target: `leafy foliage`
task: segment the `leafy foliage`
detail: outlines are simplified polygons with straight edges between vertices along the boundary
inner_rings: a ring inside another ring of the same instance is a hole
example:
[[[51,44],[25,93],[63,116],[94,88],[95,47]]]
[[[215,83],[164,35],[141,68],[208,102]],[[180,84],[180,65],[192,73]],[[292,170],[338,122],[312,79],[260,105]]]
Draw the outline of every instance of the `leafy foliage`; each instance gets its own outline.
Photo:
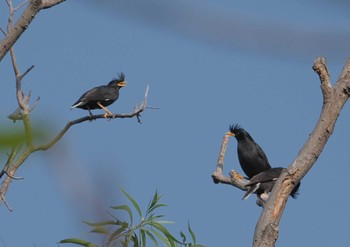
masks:
[[[120,220],[118,218],[111,214],[112,220],[108,220],[94,223],[88,222],[84,222],[93,229],[89,232],[105,235],[104,241],[101,246],[105,247],[119,246],[126,247],[130,246],[137,247],[146,247],[147,240],[148,241],[152,242],[153,246],[159,247],[161,243],[167,247],[175,247],[179,246],[190,247],[204,247],[204,245],[197,244],[195,235],[188,222],[188,228],[191,238],[191,242],[187,242],[187,237],[181,230],[180,234],[181,240],[176,239],[168,230],[165,225],[174,222],[162,220],[164,216],[156,214],[156,209],[167,206],[167,205],[159,202],[161,198],[157,191],[155,193],[144,214],[143,214],[139,205],[135,199],[124,190],[120,189],[128,199],[132,205],[133,209],[128,205],[113,206],[112,209],[126,212],[129,218],[129,222]],[[98,247],[98,245],[85,240],[74,238],[60,240],[60,243],[69,243],[87,247]],[[134,224],[135,216],[134,218],[136,212],[140,221],[136,224]]]

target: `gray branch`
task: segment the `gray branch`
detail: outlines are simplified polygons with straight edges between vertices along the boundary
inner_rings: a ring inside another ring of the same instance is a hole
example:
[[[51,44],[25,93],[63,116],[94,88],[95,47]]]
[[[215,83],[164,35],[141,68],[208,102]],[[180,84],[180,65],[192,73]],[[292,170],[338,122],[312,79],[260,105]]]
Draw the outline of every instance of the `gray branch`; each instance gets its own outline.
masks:
[[[275,246],[275,242],[278,237],[278,227],[286,204],[290,193],[294,187],[307,173],[312,167],[321,153],[334,129],[337,119],[340,114],[342,108],[349,98],[350,86],[350,57],[348,60],[339,78],[332,88],[329,74],[326,66],[326,62],[324,58],[317,58],[314,63],[313,68],[320,78],[322,94],[323,94],[323,105],[320,117],[313,131],[295,159],[287,169],[283,171],[280,177],[277,181],[262,212],[255,229],[253,243],[253,247],[270,247]]]
[[[58,4],[66,0],[31,0],[26,7],[20,16],[15,24],[11,28],[6,35],[0,42],[0,62],[15,43],[28,27],[35,17],[38,12],[43,9],[49,8]]]

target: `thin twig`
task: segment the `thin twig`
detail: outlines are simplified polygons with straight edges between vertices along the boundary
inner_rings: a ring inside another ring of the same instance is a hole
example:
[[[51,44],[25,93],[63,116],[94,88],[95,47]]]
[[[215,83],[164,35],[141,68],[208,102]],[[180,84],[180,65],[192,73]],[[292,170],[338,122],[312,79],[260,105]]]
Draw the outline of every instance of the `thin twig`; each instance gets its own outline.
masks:
[[[1,193],[0,192],[0,196],[1,202],[2,200],[10,212],[12,212],[13,211],[9,204],[7,202],[4,195]]]
[[[34,65],[30,66],[22,75],[20,75],[21,80],[22,79],[34,68]]]
[[[15,8],[14,7],[14,11],[16,11],[21,8],[30,1],[28,0],[25,1],[20,4],[20,5]]]
[[[6,37],[6,33],[5,30],[1,27],[0,26],[0,30]]]
[[[14,145],[16,146],[12,147],[11,153],[10,153],[6,163],[3,169],[1,170],[0,175],[0,180],[5,173],[6,175],[10,167],[17,155],[17,154],[21,147],[21,145]]]

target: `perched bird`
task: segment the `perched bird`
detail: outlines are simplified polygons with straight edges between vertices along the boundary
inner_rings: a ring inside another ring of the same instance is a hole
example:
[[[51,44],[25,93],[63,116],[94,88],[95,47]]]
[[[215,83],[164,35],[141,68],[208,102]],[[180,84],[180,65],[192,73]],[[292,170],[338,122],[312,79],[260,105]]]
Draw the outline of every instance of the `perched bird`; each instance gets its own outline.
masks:
[[[90,110],[97,109],[102,109],[106,112],[104,115],[105,119],[109,114],[112,114],[106,107],[112,104],[118,99],[119,95],[119,90],[126,85],[125,78],[125,74],[121,73],[118,78],[111,81],[106,85],[99,86],[91,89],[83,94],[70,108],[80,108],[89,111],[90,116],[93,116]]]
[[[227,132],[227,135],[234,136],[239,144],[237,146],[238,158],[242,169],[249,179],[258,174],[271,168],[268,159],[265,154],[261,147],[255,142],[248,132],[236,124],[229,127],[229,132]]]
[[[267,193],[271,192],[276,181],[278,179],[282,172],[284,168],[280,167],[276,167],[278,168],[272,168],[263,172],[260,173],[251,178],[249,183],[246,184],[246,187],[250,187],[246,193],[243,198],[243,200],[247,199],[252,193],[256,193],[259,198],[263,200],[263,197],[267,198],[268,197]],[[295,199],[299,193],[298,192],[300,185],[300,181],[294,188],[291,193],[290,196]]]

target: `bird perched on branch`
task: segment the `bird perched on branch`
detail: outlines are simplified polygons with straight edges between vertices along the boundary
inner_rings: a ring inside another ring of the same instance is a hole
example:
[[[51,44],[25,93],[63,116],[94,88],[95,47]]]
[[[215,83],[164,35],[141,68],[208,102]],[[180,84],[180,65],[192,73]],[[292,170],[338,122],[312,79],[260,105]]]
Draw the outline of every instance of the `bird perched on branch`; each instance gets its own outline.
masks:
[[[226,133],[227,135],[235,137],[238,143],[237,148],[238,158],[242,169],[249,179],[260,173],[269,169],[271,169],[268,159],[261,147],[256,143],[247,131],[246,131],[237,124],[229,126],[229,132]]]
[[[91,89],[83,94],[70,108],[80,108],[89,111],[90,116],[93,116],[90,110],[97,109],[102,109],[106,112],[104,115],[105,119],[108,115],[112,114],[106,107],[112,104],[118,99],[119,95],[119,90],[126,85],[125,76],[122,72],[118,78],[111,81],[106,85],[99,86]]]
[[[256,193],[259,198],[263,199],[268,197],[267,193],[271,192],[276,181],[278,179],[282,172],[284,168],[280,167],[276,167],[278,168],[272,168],[268,170],[262,172],[258,174],[251,178],[249,182],[244,186],[249,187],[250,187],[246,193],[243,198],[243,200],[247,199],[252,193]],[[294,188],[291,193],[290,196],[295,199],[299,193],[298,192],[300,185],[300,181]]]

